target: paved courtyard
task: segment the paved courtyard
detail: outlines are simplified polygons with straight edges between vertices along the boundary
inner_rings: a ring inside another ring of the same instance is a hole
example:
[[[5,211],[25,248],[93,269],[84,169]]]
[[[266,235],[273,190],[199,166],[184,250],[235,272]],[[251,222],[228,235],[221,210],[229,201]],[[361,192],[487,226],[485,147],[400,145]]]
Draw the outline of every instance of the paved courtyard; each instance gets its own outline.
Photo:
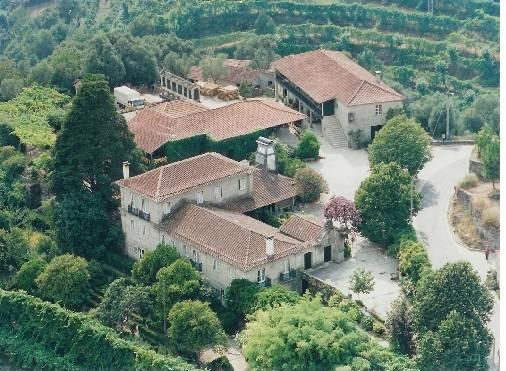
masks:
[[[397,281],[391,280],[390,274],[397,272],[397,264],[396,260],[387,256],[373,244],[364,238],[359,238],[355,243],[352,249],[352,257],[339,264],[333,263],[329,263],[323,266],[315,268],[306,272],[324,281],[340,290],[345,295],[353,293],[349,290],[349,281],[354,270],[360,267],[372,272],[375,282],[374,291],[368,294],[352,295],[353,299],[360,299],[369,311],[374,313],[383,319],[385,319],[393,301],[400,295],[400,288]]]

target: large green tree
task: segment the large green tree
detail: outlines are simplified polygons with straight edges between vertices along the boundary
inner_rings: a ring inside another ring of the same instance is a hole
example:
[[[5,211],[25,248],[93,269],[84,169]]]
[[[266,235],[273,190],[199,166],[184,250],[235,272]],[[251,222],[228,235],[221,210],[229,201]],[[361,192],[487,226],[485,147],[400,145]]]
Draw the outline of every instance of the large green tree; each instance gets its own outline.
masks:
[[[236,313],[244,315],[252,312],[255,306],[256,295],[260,291],[260,287],[257,284],[246,279],[234,279],[231,283],[230,287],[227,288],[225,294],[225,300],[227,307]]]
[[[86,64],[86,68],[87,72],[92,73],[103,74],[107,79],[110,86],[115,87],[122,81],[125,76],[125,68],[121,59],[105,34],[97,35],[91,42],[90,49]]]
[[[206,348],[226,344],[227,338],[223,330],[216,314],[210,309],[209,304],[198,300],[195,301],[187,300],[175,304],[171,309],[168,315],[168,320],[170,324],[168,331],[168,336],[178,351],[194,355]]]
[[[405,296],[401,296],[393,302],[387,317],[386,325],[389,337],[390,346],[391,346],[393,350],[402,354],[411,355],[414,351],[414,336],[415,334],[413,326],[413,320],[411,312],[411,308]]]
[[[378,132],[368,150],[370,166],[373,167],[380,163],[397,162],[402,168],[406,168],[411,175],[416,175],[421,169],[424,164],[431,159],[431,138],[419,124],[413,119],[409,119],[404,115],[398,115],[389,120],[382,129]]]
[[[355,194],[355,205],[359,211],[362,218],[360,229],[364,236],[375,242],[386,244],[392,243],[398,231],[407,228],[410,223],[410,208],[412,199],[413,211],[414,216],[421,207],[421,194],[415,190],[412,182],[412,178],[406,169],[402,169],[400,165],[396,163],[389,163],[387,164],[379,164],[374,167],[370,175],[361,184]]]
[[[59,304],[70,309],[79,309],[86,302],[90,295],[90,275],[87,261],[83,258],[68,254],[65,254],[54,258],[50,261],[36,280],[39,294],[43,298]]]
[[[112,202],[112,182],[121,178],[123,161],[130,161],[134,166],[138,163],[133,136],[129,131],[125,119],[117,111],[107,83],[101,75],[87,75],[82,81],[82,85],[74,101],[71,109],[57,138],[55,148],[55,165],[53,182],[57,200],[61,200],[64,194],[75,193],[86,191],[99,194],[108,207],[114,206]]]
[[[133,278],[146,285],[152,285],[156,280],[156,275],[161,268],[169,266],[179,258],[179,255],[174,247],[164,244],[159,244],[154,251],[150,251],[145,253],[142,259],[134,263],[132,274]]]
[[[35,281],[40,274],[44,269],[47,264],[43,259],[36,257],[38,258],[33,258],[23,264],[20,269],[16,274],[15,279],[15,286],[26,291],[31,294],[35,292],[37,288]]]

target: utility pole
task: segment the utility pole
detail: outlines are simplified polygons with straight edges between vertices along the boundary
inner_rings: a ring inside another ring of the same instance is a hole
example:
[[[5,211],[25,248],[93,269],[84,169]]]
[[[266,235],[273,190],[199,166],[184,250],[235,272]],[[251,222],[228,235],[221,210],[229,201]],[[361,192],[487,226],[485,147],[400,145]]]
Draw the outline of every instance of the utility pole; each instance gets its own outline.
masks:
[[[446,112],[446,140],[449,140],[450,130],[449,131],[450,121],[450,95],[452,95],[454,94],[449,91],[447,93]]]

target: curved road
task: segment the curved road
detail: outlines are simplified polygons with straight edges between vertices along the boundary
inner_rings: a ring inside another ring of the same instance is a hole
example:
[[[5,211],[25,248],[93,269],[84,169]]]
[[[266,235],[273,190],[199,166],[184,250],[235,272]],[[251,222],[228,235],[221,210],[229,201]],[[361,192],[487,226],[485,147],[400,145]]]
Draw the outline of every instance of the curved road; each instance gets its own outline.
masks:
[[[490,260],[486,261],[484,253],[469,250],[457,242],[449,225],[447,216],[449,203],[454,193],[454,186],[468,173],[469,159],[473,146],[446,145],[433,147],[434,158],[429,162],[419,174],[419,180],[417,184],[418,190],[423,193],[423,208],[415,218],[413,224],[420,238],[424,243],[434,268],[438,268],[447,263],[461,260],[469,261],[478,272],[483,280],[486,276],[487,269],[495,269],[494,254],[490,255]],[[489,326],[495,338],[494,362],[498,363],[497,351],[499,347],[499,300],[494,297],[495,302],[494,311]]]

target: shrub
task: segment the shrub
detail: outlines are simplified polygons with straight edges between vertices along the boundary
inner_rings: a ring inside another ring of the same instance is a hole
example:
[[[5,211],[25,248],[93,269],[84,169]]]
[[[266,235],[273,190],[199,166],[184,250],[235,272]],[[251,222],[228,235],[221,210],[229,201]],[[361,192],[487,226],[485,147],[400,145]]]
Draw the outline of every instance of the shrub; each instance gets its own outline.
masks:
[[[50,261],[36,280],[39,293],[42,297],[68,308],[78,309],[86,302],[90,295],[90,274],[88,268],[88,263],[84,258],[66,254],[54,258]]]
[[[156,279],[156,275],[161,268],[166,267],[170,265],[179,258],[179,255],[174,247],[169,246],[165,244],[159,244],[154,251],[146,252],[142,259],[134,263],[132,273],[133,278],[144,284],[148,285],[154,283]]]
[[[485,282],[485,286],[491,290],[497,290],[499,289],[498,282],[497,271],[493,270],[488,272],[487,271],[487,276]]]
[[[491,208],[488,208],[483,211],[481,218],[484,225],[491,226],[496,228],[500,228],[500,215],[499,208],[495,207]]]
[[[351,245],[347,242],[345,242],[344,245],[344,258],[347,258],[351,256]]]
[[[375,320],[372,326],[372,331],[376,334],[381,336],[385,334],[386,330],[385,326],[381,323],[376,321]]]
[[[479,211],[480,213],[488,207],[488,203],[486,199],[483,197],[473,197],[471,202],[472,206],[473,209]]]
[[[475,187],[478,185],[479,181],[478,177],[473,173],[474,174],[469,174],[467,175],[460,181],[459,186],[460,187],[464,189],[470,189]]]
[[[230,335],[237,333],[240,323],[240,316],[236,313],[229,310],[223,310],[225,311],[218,312],[218,317],[225,332]]]
[[[304,169],[299,169],[295,175],[295,179],[297,186],[298,193],[303,202],[309,203],[317,201],[322,193],[328,192],[328,184],[319,172],[310,168],[302,168]]]
[[[275,147],[276,161],[276,167],[280,174],[290,177],[294,177],[297,171],[305,167],[306,166],[304,162],[294,156],[293,150],[289,147],[280,143],[276,143]]]
[[[365,330],[368,331],[372,331],[374,322],[372,318],[371,317],[364,315],[360,322],[360,326]]]
[[[43,259],[37,258],[33,258],[22,265],[20,269],[16,274],[15,279],[15,283],[16,287],[24,290],[30,293],[34,293],[37,287],[35,281],[38,276],[44,269],[47,263]]]
[[[309,131],[305,131],[300,138],[297,150],[297,156],[302,159],[313,158],[317,158],[319,154],[320,145],[316,136],[313,132]]]
[[[257,284],[246,279],[234,279],[231,283],[230,287],[227,288],[225,294],[225,302],[228,308],[229,308],[236,313],[244,315],[252,312],[255,306],[256,294],[261,290]]]
[[[409,279],[416,284],[420,280],[422,276],[430,270],[431,265],[423,245],[419,242],[408,241],[401,243],[399,255],[399,270],[401,274]]]
[[[284,304],[295,304],[299,301],[300,297],[295,291],[290,290],[284,286],[279,285],[275,285],[270,288],[267,288],[259,291],[255,296],[255,305],[254,310],[265,309],[278,306]]]

